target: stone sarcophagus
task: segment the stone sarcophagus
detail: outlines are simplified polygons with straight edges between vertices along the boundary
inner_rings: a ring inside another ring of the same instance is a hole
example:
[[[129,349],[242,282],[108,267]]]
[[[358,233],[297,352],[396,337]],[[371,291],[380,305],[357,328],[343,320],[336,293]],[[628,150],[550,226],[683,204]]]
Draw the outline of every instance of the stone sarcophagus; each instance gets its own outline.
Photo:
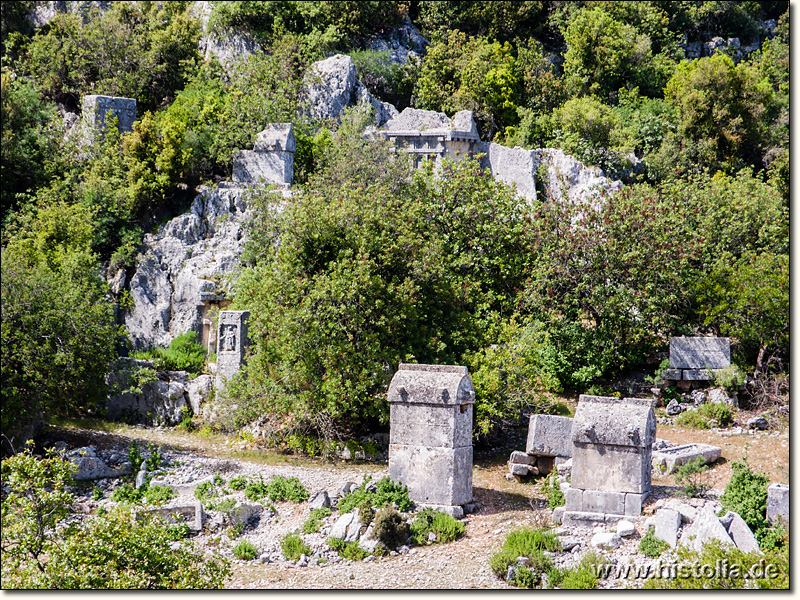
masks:
[[[234,155],[233,170],[233,181],[237,182],[254,184],[259,183],[285,185],[291,185],[293,181],[293,171],[294,155],[296,151],[296,140],[291,123],[276,123],[268,124],[257,136],[253,150],[243,150]]]
[[[137,103],[135,99],[100,95],[87,95],[82,98],[82,114],[87,125],[93,130],[103,131],[105,127],[105,121],[109,111],[118,118],[118,131],[123,132],[131,132],[136,118]]]
[[[215,383],[216,390],[222,388],[229,379],[238,372],[245,361],[247,348],[249,344],[248,331],[249,311],[220,311],[217,338],[217,369]]]
[[[721,337],[675,337],[670,339],[670,368],[662,372],[662,377],[665,381],[677,383],[686,390],[691,386],[691,382],[700,381],[712,381],[717,371],[730,367],[731,363],[730,339]]]
[[[409,489],[409,496],[414,502],[425,505],[462,506],[472,501],[472,418],[475,393],[466,367],[439,365],[401,364],[389,387],[390,421],[389,472],[390,479],[404,483]]]
[[[572,425],[572,464],[570,488],[566,493],[564,524],[619,520],[623,516],[636,516],[640,514],[642,503],[651,490],[651,446],[655,438],[656,422],[652,399],[602,397],[581,395]]]

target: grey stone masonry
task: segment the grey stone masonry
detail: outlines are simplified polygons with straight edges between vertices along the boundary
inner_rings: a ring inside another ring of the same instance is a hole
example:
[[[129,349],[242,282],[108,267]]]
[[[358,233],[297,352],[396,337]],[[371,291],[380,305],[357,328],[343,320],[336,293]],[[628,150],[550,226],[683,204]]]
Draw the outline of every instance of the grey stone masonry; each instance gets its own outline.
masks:
[[[651,446],[655,438],[656,424],[652,400],[628,398],[621,400],[617,398],[581,395],[571,429],[572,450],[571,486],[566,495],[566,504],[563,521],[566,526],[586,526],[598,521],[609,523],[625,518],[639,517],[642,503],[651,490]]]
[[[676,337],[670,339],[670,368],[661,375],[665,380],[680,381],[706,381],[713,380],[715,371],[730,367],[730,339],[718,337]]]
[[[788,484],[773,483],[768,487],[767,510],[767,518],[772,524],[781,521],[788,527],[789,523],[790,496]]]
[[[137,103],[135,99],[100,95],[88,95],[82,97],[82,113],[84,121],[90,129],[100,131],[105,130],[105,120],[110,110],[118,120],[118,128],[120,132],[132,132],[133,124],[136,119]]]
[[[527,454],[539,456],[558,456],[568,458],[572,456],[572,432],[573,418],[549,415],[536,414],[531,416],[529,426],[526,449]]]
[[[294,154],[296,150],[296,140],[291,123],[268,124],[264,130],[258,134],[252,151],[243,150],[234,155],[232,181],[253,184],[257,183],[276,184],[287,186],[293,184],[293,170]]]
[[[389,387],[388,398],[390,408],[389,476],[394,481],[401,482],[409,488],[409,497],[418,504],[449,506],[463,505],[472,501],[472,416],[475,394],[466,366],[401,364]]]
[[[666,448],[652,452],[652,465],[662,474],[670,474],[676,471],[678,467],[688,462],[694,461],[698,456],[702,457],[707,465],[717,461],[721,455],[722,449],[718,447],[707,444],[687,444],[669,448]]]
[[[249,311],[220,311],[219,316],[217,343],[217,370],[215,384],[216,389],[221,389],[230,378],[237,373],[245,362],[247,349],[249,342],[248,331]]]

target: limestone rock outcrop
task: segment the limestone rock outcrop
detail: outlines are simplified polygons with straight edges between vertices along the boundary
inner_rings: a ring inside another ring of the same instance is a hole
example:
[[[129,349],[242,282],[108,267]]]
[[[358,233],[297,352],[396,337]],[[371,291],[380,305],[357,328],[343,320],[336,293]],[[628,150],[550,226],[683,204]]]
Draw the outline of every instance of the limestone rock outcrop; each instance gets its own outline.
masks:
[[[397,109],[392,105],[374,98],[358,78],[355,66],[350,56],[338,54],[311,65],[306,75],[305,87],[309,113],[315,118],[325,120],[331,119],[338,120],[345,108],[352,106],[362,106],[374,108],[374,124],[379,126],[398,115]]]

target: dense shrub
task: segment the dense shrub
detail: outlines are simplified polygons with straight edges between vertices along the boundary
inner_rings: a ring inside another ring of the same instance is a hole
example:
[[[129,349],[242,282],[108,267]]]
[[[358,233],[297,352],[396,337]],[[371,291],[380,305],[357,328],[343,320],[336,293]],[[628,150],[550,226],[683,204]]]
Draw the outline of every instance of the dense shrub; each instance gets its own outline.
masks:
[[[428,543],[428,537],[430,533],[435,534],[437,543],[448,543],[462,537],[465,532],[465,525],[448,514],[433,509],[427,508],[415,516],[414,520],[410,526],[410,531],[415,543],[419,545],[424,545]]]
[[[67,490],[72,466],[67,462],[53,456],[41,460],[26,452],[2,461],[2,484],[8,488],[2,499],[2,575],[4,588],[79,589],[142,589],[219,588],[229,576],[229,567],[225,561],[206,559],[181,540],[185,534],[185,527],[167,525],[158,517],[133,516],[128,509],[116,508],[82,522],[66,523],[74,497]]]
[[[265,497],[269,498],[272,502],[278,502],[288,500],[297,503],[305,501],[309,498],[309,493],[297,477],[286,478],[280,475],[275,475],[268,483],[264,483],[260,478],[258,482],[254,481],[248,482],[245,487],[245,493],[248,499],[255,501]]]
[[[638,548],[641,553],[650,558],[658,558],[663,552],[669,548],[669,543],[655,537],[655,528],[650,527],[640,541]]]
[[[746,459],[732,462],[733,474],[720,499],[723,508],[737,513],[741,516],[753,532],[757,534],[762,529],[768,527],[766,516],[768,477],[762,473],[754,473],[747,462]]]
[[[550,552],[560,550],[560,544],[556,535],[546,530],[534,529],[519,529],[508,534],[500,551],[492,555],[489,560],[489,564],[493,571],[498,577],[505,578],[507,574],[509,566],[518,564],[518,558],[526,556],[529,560],[526,570],[520,578],[519,583],[527,586],[534,587],[540,584],[542,574],[549,571],[553,566],[550,558],[542,552],[546,550]]]
[[[298,560],[303,554],[307,555],[311,555],[311,550],[298,534],[291,534],[284,537],[281,542],[282,553],[287,560]]]
[[[167,348],[158,347],[143,351],[133,352],[132,357],[139,359],[150,359],[154,361],[155,368],[159,370],[180,371],[186,371],[190,377],[195,377],[204,371],[206,357],[206,349],[196,341],[197,333],[191,330],[174,338]]]
[[[252,543],[247,540],[241,540],[233,549],[233,554],[240,560],[252,560],[256,558],[258,554],[258,550]]]
[[[396,505],[399,510],[407,511],[414,506],[408,496],[408,488],[400,483],[395,483],[386,476],[374,484],[375,490],[366,488],[372,483],[369,475],[362,484],[339,502],[338,509],[343,514],[350,511],[366,502],[371,507],[379,509],[386,505]]]

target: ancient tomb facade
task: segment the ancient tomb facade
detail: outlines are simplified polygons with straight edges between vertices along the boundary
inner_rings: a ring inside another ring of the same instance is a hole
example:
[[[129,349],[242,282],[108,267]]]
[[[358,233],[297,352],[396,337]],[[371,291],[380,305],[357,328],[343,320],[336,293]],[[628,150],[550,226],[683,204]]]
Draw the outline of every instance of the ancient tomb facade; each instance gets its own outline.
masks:
[[[215,387],[220,390],[230,378],[237,373],[245,362],[247,348],[249,344],[248,331],[249,311],[227,311],[220,311],[217,334],[217,355]]]
[[[234,157],[232,177],[234,182],[254,184],[261,183],[288,186],[293,183],[293,170],[294,154],[296,150],[296,141],[291,122],[269,124],[258,134],[252,151],[248,150],[239,151]]]
[[[652,399],[617,398],[581,395],[572,426],[572,464],[570,488],[565,492],[566,502],[563,519],[565,525],[589,525],[599,522],[614,522],[622,518],[641,515],[642,503],[651,490],[651,446],[655,438],[656,422]]]
[[[100,95],[88,95],[82,97],[82,113],[84,121],[90,129],[102,132],[105,128],[105,121],[110,111],[118,120],[118,131],[123,132],[131,132],[136,118],[137,103],[135,99]]]
[[[710,381],[714,379],[715,371],[731,367],[730,350],[730,339],[721,337],[675,337],[670,339],[670,368],[661,375],[663,379],[672,383],[676,383],[685,389],[689,389],[693,382]]]
[[[475,393],[466,367],[442,365],[401,364],[389,386],[390,420],[389,477],[408,486],[410,498],[417,504],[439,506],[462,506],[472,501],[472,418]]]

